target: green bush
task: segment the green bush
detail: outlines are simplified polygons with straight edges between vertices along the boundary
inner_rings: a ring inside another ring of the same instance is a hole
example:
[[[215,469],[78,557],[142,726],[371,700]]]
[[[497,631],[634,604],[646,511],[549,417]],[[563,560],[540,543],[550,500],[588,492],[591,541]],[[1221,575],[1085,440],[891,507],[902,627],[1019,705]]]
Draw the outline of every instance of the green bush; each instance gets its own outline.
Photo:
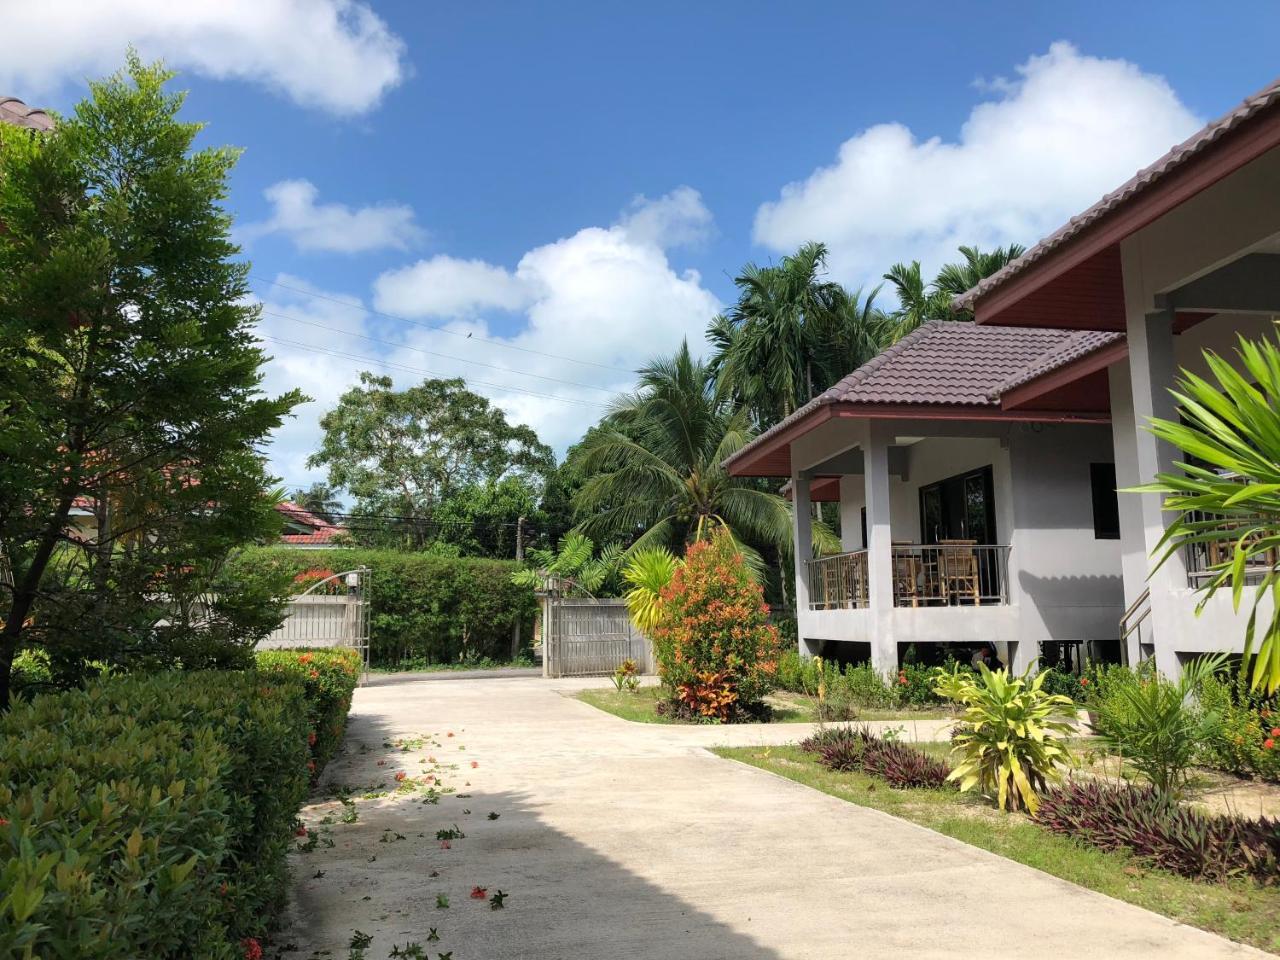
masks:
[[[359,653],[349,648],[323,648],[325,649],[261,651],[256,655],[259,674],[271,677],[295,680],[302,684],[307,705],[308,739],[310,746],[309,768],[314,782],[340,747],[355,685],[362,667]]]
[[[1047,693],[1066,697],[1074,702],[1082,702],[1085,698],[1089,683],[1081,684],[1082,678],[1066,670],[1052,667],[1048,667],[1039,671],[1044,677],[1041,689]]]
[[[1251,689],[1247,677],[1240,672],[1231,677],[1215,676],[1202,682],[1198,697],[1202,708],[1218,719],[1210,734],[1200,745],[1196,758],[1198,763],[1242,776],[1252,776],[1275,782],[1280,780],[1280,716],[1275,695],[1268,697]]]
[[[536,603],[532,590],[512,583],[511,574],[519,567],[515,562],[385,550],[347,548],[312,552],[273,546],[246,550],[230,562],[236,576],[251,582],[261,578],[274,582],[283,574],[293,577],[318,568],[339,572],[361,566],[370,568],[371,635],[370,659],[373,666],[390,666],[414,659],[431,663],[447,663],[489,657],[496,660],[510,660],[513,623],[519,618],[525,642],[531,642]]]
[[[286,858],[298,812],[308,786],[308,735],[314,708],[307,700],[307,686],[282,669],[260,671],[170,673],[105,679],[78,691],[40,696],[15,706],[0,721],[0,955],[17,957],[158,958],[198,957],[228,960],[245,955],[244,940],[261,936],[281,907],[287,880]]]

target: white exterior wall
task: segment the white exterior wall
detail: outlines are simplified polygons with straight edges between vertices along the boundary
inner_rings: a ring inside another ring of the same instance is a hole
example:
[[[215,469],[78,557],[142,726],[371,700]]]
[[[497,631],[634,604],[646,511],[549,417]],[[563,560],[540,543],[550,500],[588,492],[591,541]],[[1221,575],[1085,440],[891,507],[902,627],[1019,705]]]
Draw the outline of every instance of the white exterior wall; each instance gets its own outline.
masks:
[[[906,477],[890,476],[891,537],[897,541],[921,542],[919,490],[937,481],[991,465],[998,543],[1010,544],[1009,606],[892,608],[873,614],[872,610],[798,610],[802,650],[814,651],[820,641],[852,641],[884,646],[925,642],[1018,644],[1015,666],[1023,666],[1037,656],[1041,641],[1115,640],[1123,607],[1119,540],[1094,540],[1089,463],[1112,461],[1110,430],[1106,426],[1068,425],[1036,427],[998,423],[955,426],[953,432],[967,430],[979,436],[928,436],[910,443],[929,429],[942,430],[938,423],[903,422],[893,428],[896,443],[907,443]],[[857,421],[824,424],[825,437],[814,431],[792,447],[793,464],[805,470],[856,445]],[[861,513],[865,496],[864,476],[847,474],[840,479],[843,550],[862,550]]]

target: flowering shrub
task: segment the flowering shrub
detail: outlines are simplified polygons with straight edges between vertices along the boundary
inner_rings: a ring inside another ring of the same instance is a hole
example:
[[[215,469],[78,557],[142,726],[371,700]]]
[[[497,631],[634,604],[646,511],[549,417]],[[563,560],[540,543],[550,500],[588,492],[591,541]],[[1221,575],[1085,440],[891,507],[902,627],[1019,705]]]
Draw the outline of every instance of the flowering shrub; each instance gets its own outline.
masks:
[[[335,571],[326,567],[314,567],[297,573],[293,578],[294,591],[299,594],[307,591],[314,586],[335,576]],[[334,580],[319,588],[317,592],[332,594],[338,594],[345,590],[345,585],[338,581]]]
[[[308,733],[312,780],[316,780],[341,744],[352,697],[362,666],[358,652],[348,648],[325,648],[309,650],[282,650],[264,651],[257,654],[258,673],[282,679],[294,679],[302,684],[307,705]]]
[[[1280,708],[1275,696],[1265,697],[1250,689],[1247,678],[1237,675],[1233,677],[1214,677],[1202,683],[1198,696],[1201,707],[1218,719],[1212,735],[1200,744],[1197,761],[1206,765],[1244,776],[1253,776],[1274,782],[1280,780]]]
[[[777,629],[770,624],[760,586],[751,577],[729,534],[720,532],[713,540],[694,543],[662,594],[662,614],[654,630],[653,639],[660,674],[671,695],[675,714],[708,720],[731,721],[760,712],[763,698],[774,686],[780,643]]]

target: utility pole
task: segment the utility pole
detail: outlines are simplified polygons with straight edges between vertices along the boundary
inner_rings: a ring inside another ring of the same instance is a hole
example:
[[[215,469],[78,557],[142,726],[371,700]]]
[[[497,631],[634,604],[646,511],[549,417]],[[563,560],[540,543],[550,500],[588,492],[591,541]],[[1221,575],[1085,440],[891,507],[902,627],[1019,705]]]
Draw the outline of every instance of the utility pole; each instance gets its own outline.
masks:
[[[524,558],[524,529],[525,517],[521,516],[517,519],[516,530],[516,536],[515,559],[520,563]],[[518,616],[514,619],[511,646],[511,660],[515,660],[519,653],[521,644],[521,624]]]

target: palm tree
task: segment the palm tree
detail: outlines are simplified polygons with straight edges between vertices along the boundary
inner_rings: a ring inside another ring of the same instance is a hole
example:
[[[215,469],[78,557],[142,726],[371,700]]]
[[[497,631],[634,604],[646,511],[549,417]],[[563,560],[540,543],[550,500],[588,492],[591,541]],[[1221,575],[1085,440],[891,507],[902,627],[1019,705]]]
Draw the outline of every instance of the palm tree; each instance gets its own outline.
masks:
[[[898,297],[899,307],[890,314],[897,324],[896,340],[926,323],[935,320],[972,320],[972,315],[966,312],[952,312],[951,301],[1022,254],[1025,249],[1016,243],[987,252],[968,246],[961,246],[959,250],[965,262],[945,264],[931,283],[924,282],[920,261],[894,264],[883,277],[892,284]]]
[[[874,304],[881,288],[877,286],[864,300],[861,290],[851,292],[837,284],[831,284],[824,294],[823,309],[813,316],[810,329],[813,346],[816,388],[820,393],[876,356],[895,339],[896,321]]]
[[[710,537],[715,530],[725,527],[753,562],[759,564],[759,556],[750,545],[790,552],[791,522],[789,504],[758,481],[730,476],[720,463],[747,443],[754,434],[748,410],[718,392],[708,366],[691,358],[686,341],[674,356],[656,359],[640,371],[638,390],[618,398],[600,428],[592,432],[574,453],[586,478],[574,502],[581,519],[577,529],[600,542],[629,541],[628,555],[649,547],[666,546],[680,552],[687,543]]]
[[[828,251],[821,243],[807,243],[778,264],[762,267],[749,263],[734,280],[740,295],[728,313],[713,320],[707,336],[715,349],[709,370],[721,389],[754,412],[761,427],[773,424],[807,402],[815,394],[814,341],[809,325],[815,316],[823,312],[834,285],[819,279]]]
[[[289,499],[299,507],[332,523],[342,510],[343,506],[332,487],[322,482],[314,482],[308,489],[296,488]]]

